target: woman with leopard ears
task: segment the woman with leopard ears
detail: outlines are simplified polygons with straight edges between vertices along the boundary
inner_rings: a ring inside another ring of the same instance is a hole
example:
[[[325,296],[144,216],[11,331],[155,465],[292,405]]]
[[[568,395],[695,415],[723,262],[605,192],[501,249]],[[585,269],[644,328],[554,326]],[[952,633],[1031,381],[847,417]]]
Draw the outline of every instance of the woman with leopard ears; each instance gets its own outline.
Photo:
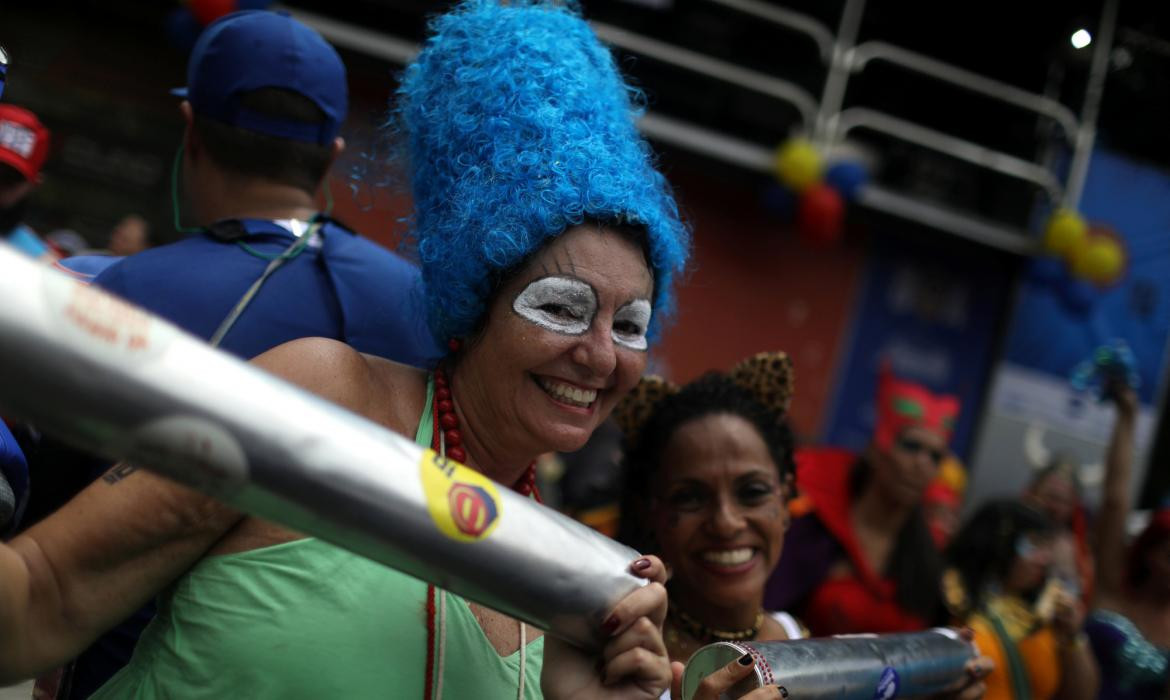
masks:
[[[778,640],[805,636],[801,626],[787,613],[767,614],[763,607],[765,582],[778,561],[788,520],[787,503],[794,468],[792,436],[785,419],[793,388],[791,364],[785,353],[762,353],[746,360],[727,373],[711,372],[681,388],[657,377],[645,377],[613,412],[625,435],[625,482],[618,539],[644,552],[656,553],[674,571],[668,587],[671,601],[663,633],[671,659],[683,663],[699,647],[720,640]]]
[[[671,689],[677,698],[683,664],[700,646],[721,641],[775,641],[808,637],[808,631],[790,614],[765,608],[765,588],[788,542],[789,506],[795,469],[793,438],[786,419],[793,391],[793,368],[785,352],[763,352],[743,361],[728,372],[711,372],[681,388],[658,377],[644,377],[612,414],[625,434],[625,481],[618,539],[641,551],[658,555],[672,571],[668,587],[670,604],[663,634],[677,680]],[[693,700],[712,700],[752,670],[749,656],[708,677]],[[940,699],[977,700],[985,694],[982,678],[989,668],[989,660],[981,656],[971,661],[966,678]],[[765,686],[744,697],[752,700],[784,696],[776,686]]]

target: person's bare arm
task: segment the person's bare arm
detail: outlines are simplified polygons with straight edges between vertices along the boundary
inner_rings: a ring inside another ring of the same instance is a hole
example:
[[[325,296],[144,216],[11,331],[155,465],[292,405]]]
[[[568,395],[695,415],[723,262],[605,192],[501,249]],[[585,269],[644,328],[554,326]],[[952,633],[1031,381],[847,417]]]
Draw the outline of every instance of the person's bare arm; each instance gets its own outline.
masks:
[[[61,509],[7,544],[0,545],[0,685],[30,676],[70,659],[105,630],[123,619],[197,562],[210,547],[242,517],[238,512],[190,489],[147,472],[119,464]],[[331,341],[312,339],[286,344],[255,359],[254,363],[352,410],[367,413],[370,394],[370,362],[350,348]]]
[[[240,515],[202,495],[154,475],[119,464],[65,506],[0,549],[0,685],[31,676],[71,658],[106,629],[119,622],[194,563],[210,545],[238,519]]]
[[[1062,643],[1059,652],[1062,672],[1059,693],[1055,696],[1060,700],[1094,700],[1098,697],[1099,679],[1099,671],[1096,660],[1088,643],[1081,638],[1071,641]]]
[[[1125,387],[1114,391],[1117,414],[1106,456],[1101,508],[1096,522],[1094,548],[1096,582],[1095,597],[1097,601],[1114,599],[1122,594],[1125,567],[1126,535],[1125,528],[1130,509],[1129,486],[1133,456],[1137,403],[1136,395],[1132,389]]]
[[[1064,590],[1056,594],[1053,604],[1052,630],[1057,641],[1060,669],[1060,684],[1056,699],[1061,700],[1093,700],[1097,698],[1100,676],[1096,660],[1083,629],[1085,617],[1085,609],[1082,601]]]

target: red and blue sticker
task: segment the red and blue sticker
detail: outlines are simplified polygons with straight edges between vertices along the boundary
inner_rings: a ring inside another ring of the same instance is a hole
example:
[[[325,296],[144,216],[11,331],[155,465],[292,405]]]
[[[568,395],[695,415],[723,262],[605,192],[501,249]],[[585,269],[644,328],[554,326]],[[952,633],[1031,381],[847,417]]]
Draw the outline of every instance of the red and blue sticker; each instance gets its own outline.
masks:
[[[502,515],[500,498],[494,483],[482,474],[429,450],[424,450],[420,465],[420,475],[429,514],[440,531],[452,539],[465,542],[475,542],[488,537],[497,525]]]

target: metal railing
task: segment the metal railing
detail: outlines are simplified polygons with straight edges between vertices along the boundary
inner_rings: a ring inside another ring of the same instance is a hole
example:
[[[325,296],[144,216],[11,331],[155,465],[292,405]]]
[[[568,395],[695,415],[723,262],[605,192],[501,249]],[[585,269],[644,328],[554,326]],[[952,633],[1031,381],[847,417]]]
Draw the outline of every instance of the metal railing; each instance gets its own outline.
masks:
[[[820,61],[827,64],[827,74],[820,101],[792,82],[606,23],[591,23],[598,36],[615,47],[789,103],[800,116],[796,131],[811,134],[827,153],[856,129],[873,130],[964,161],[981,168],[1036,185],[1052,203],[1075,208],[1079,202],[1095,136],[1095,126],[1115,24],[1118,0],[1105,1],[1081,118],[1057,101],[879,40],[854,46],[864,12],[865,0],[846,0],[836,35],[815,18],[756,0],[707,0],[714,3],[808,36],[815,43]],[[842,108],[851,74],[863,72],[872,61],[884,61],[1054,121],[1074,150],[1066,182],[1040,164],[872,109],[860,107]],[[926,204],[910,205],[908,199],[874,185],[866,185],[859,200],[865,205],[901,216],[920,217],[940,229],[1011,252],[1027,252],[1035,246],[1030,242],[1018,243],[1024,232],[1015,226],[998,226],[944,206]],[[649,111],[638,125],[650,137],[743,167],[763,172],[770,172],[772,149],[732,135]],[[415,43],[294,8],[284,8],[338,45],[401,64],[410,61],[419,49]]]

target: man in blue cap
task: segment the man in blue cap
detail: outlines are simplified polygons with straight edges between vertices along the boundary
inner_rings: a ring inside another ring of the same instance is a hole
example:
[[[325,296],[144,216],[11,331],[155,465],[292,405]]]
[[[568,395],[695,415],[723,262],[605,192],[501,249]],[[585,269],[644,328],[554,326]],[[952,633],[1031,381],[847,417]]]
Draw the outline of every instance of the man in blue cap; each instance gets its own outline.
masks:
[[[94,283],[217,343],[227,351],[248,358],[297,337],[322,336],[343,340],[360,350],[409,364],[424,364],[437,353],[413,294],[418,272],[408,262],[357,235],[320,213],[315,198],[328,170],[345,145],[338,133],[347,111],[346,72],[338,53],[316,32],[286,15],[264,11],[246,11],[229,15],[208,26],[192,51],[181,109],[187,124],[181,151],[184,199],[202,230],[187,239],[124,259],[97,276]]]
[[[119,260],[97,275],[93,283],[168,319],[246,359],[299,337],[320,336],[341,340],[364,352],[420,366],[439,355],[417,298],[418,271],[406,261],[349,230],[320,212],[315,199],[329,168],[345,146],[338,133],[347,111],[346,71],[336,51],[316,32],[282,13],[247,11],[231,14],[210,25],[200,37],[189,59],[187,87],[178,91],[186,127],[181,150],[181,180],[186,208],[202,228],[186,239]],[[126,662],[150,609],[100,639],[77,660],[59,697],[87,697]]]

